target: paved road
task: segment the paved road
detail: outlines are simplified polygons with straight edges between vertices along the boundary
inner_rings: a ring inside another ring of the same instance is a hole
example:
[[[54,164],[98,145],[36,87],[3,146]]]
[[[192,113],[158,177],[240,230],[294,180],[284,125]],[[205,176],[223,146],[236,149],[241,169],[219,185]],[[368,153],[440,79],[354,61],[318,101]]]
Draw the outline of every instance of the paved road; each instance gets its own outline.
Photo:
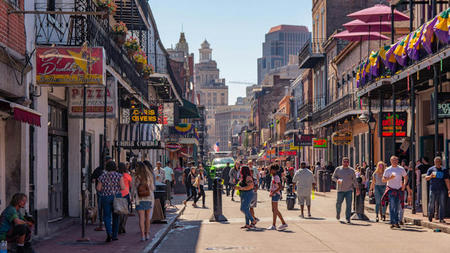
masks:
[[[155,252],[161,253],[170,252],[306,252],[409,252],[450,252],[450,234],[436,233],[428,229],[411,225],[405,226],[401,229],[391,230],[388,224],[381,223],[356,221],[351,224],[343,224],[335,219],[335,196],[316,196],[312,204],[312,219],[304,219],[299,217],[299,210],[287,211],[285,202],[280,202],[280,208],[289,226],[286,231],[273,231],[265,230],[271,223],[270,200],[266,191],[259,191],[259,200],[256,215],[262,220],[256,225],[259,229],[255,231],[247,231],[239,229],[245,221],[239,210],[239,202],[233,202],[227,197],[223,197],[224,213],[229,222],[223,224],[208,222],[212,212],[212,193],[207,191],[207,205],[208,209],[194,208],[189,203],[176,228],[172,229]],[[374,214],[368,214],[369,218],[374,219]],[[344,207],[340,216],[344,216]]]

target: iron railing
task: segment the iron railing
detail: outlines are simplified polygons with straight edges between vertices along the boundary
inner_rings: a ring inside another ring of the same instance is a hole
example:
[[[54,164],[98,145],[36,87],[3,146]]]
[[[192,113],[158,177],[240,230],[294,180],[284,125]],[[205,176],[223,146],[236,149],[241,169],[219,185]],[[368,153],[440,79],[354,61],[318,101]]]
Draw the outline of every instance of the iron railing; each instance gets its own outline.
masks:
[[[328,105],[322,109],[312,114],[312,121],[315,123],[319,123],[338,115],[348,111],[354,110],[356,109],[356,105],[353,94],[348,94]]]
[[[298,108],[298,112],[297,113],[299,118],[302,119],[307,117],[312,114],[313,109],[312,107],[312,103],[309,102],[302,105]]]

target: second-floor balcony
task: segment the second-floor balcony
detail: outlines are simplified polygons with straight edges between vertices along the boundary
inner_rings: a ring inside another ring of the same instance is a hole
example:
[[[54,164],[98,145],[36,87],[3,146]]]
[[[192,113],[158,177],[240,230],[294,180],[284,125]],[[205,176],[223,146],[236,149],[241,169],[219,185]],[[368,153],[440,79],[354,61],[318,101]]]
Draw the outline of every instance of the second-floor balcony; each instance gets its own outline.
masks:
[[[312,40],[307,41],[301,49],[300,49],[298,57],[299,59],[299,68],[304,69],[313,68],[318,64],[324,61],[325,57],[325,53],[324,55],[322,48],[322,45],[324,41],[322,40],[310,39]]]
[[[299,118],[301,122],[309,121],[311,120],[311,116],[313,111],[312,103],[309,102],[304,104],[299,107],[297,112],[298,118]]]
[[[318,125],[326,125],[333,122],[333,121],[354,113],[357,113],[356,110],[361,110],[357,106],[353,94],[348,94],[331,103],[322,109],[317,111],[312,114],[312,118],[313,124]]]

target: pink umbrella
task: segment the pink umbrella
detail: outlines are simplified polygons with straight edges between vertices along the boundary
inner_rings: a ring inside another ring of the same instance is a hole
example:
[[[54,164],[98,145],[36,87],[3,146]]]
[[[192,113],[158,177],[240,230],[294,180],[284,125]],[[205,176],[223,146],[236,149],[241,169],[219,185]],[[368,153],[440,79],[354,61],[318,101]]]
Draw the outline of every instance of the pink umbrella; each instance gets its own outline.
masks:
[[[340,39],[354,42],[355,41],[359,41],[360,43],[360,62],[361,60],[361,42],[363,41],[378,40],[388,40],[389,38],[377,32],[371,32],[373,33],[367,32],[350,32],[347,30],[343,31],[332,36],[335,38],[339,38]],[[368,46],[368,52],[370,49],[368,44]]]
[[[385,5],[377,4],[377,5],[349,14],[346,16],[351,17],[366,22],[374,22],[391,21],[391,7]],[[396,10],[394,10],[394,21],[403,21],[410,20],[408,16]]]
[[[391,30],[391,24],[388,22],[380,22],[382,23],[376,22],[369,22],[367,23],[363,21],[359,20],[353,20],[342,25],[350,32],[368,32],[373,31],[386,32],[390,32]]]

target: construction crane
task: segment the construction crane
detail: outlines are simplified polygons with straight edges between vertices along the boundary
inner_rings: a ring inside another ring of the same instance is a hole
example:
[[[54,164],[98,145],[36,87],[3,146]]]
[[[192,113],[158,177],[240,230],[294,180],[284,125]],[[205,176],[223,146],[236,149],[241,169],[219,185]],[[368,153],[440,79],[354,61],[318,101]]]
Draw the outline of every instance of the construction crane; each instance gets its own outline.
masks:
[[[227,83],[234,84],[239,84],[252,86],[250,85],[258,85],[255,83],[250,82],[234,81],[227,81]]]

